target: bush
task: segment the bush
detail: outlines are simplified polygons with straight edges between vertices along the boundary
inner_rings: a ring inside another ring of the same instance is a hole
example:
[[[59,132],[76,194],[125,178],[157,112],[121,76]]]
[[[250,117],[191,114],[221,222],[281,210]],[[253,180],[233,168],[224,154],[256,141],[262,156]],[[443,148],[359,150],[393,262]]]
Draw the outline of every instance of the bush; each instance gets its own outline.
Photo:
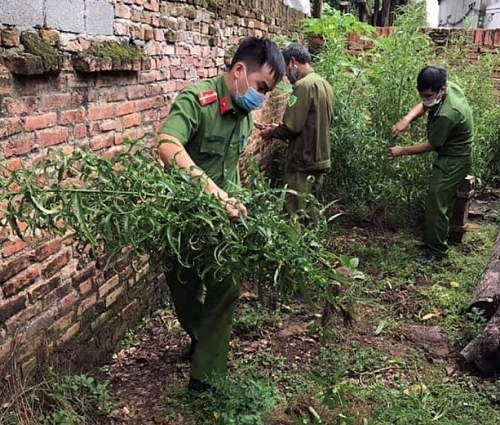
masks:
[[[332,171],[325,190],[328,200],[340,198],[354,218],[396,223],[407,217],[415,216],[421,212],[433,155],[424,155],[387,160],[386,155],[388,147],[398,144],[415,144],[425,140],[425,118],[412,125],[409,132],[399,140],[394,140],[391,134],[392,126],[408,112],[419,100],[416,84],[416,76],[420,69],[429,64],[436,64],[449,68],[450,80],[459,84],[465,92],[473,109],[476,124],[473,154],[473,174],[488,182],[493,182],[498,172],[497,134],[500,124],[500,108],[495,104],[492,74],[499,61],[495,55],[483,54],[477,62],[471,62],[465,53],[471,43],[467,33],[453,37],[446,49],[437,50],[432,44],[429,36],[421,30],[425,16],[422,3],[412,2],[398,14],[394,33],[388,36],[373,37],[374,29],[357,21],[352,15],[342,15],[335,10],[322,19],[306,20],[304,28],[306,33],[322,34],[326,41],[313,66],[332,84],[335,94],[335,118],[332,130]],[[363,43],[371,45],[371,49],[351,54],[345,41],[350,32],[361,34]]]

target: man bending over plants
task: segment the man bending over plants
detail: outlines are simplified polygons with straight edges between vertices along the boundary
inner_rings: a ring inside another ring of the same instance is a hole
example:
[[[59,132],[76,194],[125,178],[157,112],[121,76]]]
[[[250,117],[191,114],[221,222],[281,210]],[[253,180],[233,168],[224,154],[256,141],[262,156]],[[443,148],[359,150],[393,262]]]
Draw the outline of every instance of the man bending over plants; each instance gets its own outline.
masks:
[[[313,71],[311,64],[311,57],[306,47],[299,45],[291,45],[283,50],[283,54],[287,67],[287,77],[293,85],[293,92],[289,98],[287,107],[281,124],[268,126],[260,132],[264,140],[273,138],[288,140],[288,151],[285,166],[285,181],[288,188],[299,193],[311,193],[317,197],[322,187],[325,173],[331,168],[330,151],[330,130],[333,117],[333,90],[329,83]],[[286,200],[286,211],[290,215],[304,209],[304,200],[292,193],[288,193]]]
[[[428,113],[427,132],[427,142],[412,146],[394,146],[388,149],[388,158],[392,159],[404,155],[412,155],[435,151],[437,156],[432,168],[431,180],[425,206],[425,226],[424,247],[427,251],[426,255],[417,259],[421,263],[427,264],[440,260],[447,255],[448,248],[447,241],[449,233],[449,221],[455,200],[458,187],[469,171],[471,166],[471,147],[473,139],[473,122],[472,111],[462,90],[455,84],[447,81],[447,71],[443,68],[432,66],[427,66],[421,70],[417,77],[417,86],[422,102],[415,106],[404,118],[394,125],[392,132],[395,137],[402,135],[413,121]]]
[[[168,116],[161,127],[159,138],[159,154],[166,167],[174,165],[188,170],[193,180],[205,186],[225,207],[230,219],[237,219],[239,215],[247,216],[246,207],[229,194],[239,183],[238,161],[253,127],[251,111],[260,107],[265,99],[265,94],[273,89],[285,73],[285,64],[278,46],[268,40],[250,37],[242,41],[234,55],[228,71],[224,75],[189,86],[178,95]],[[239,295],[238,279],[225,278],[221,281],[209,271],[200,277],[196,267],[187,268],[177,263],[167,275],[168,284],[179,321],[191,338],[190,356],[191,360],[191,376],[188,387],[191,392],[203,392],[209,390],[211,378],[226,374],[232,319]]]

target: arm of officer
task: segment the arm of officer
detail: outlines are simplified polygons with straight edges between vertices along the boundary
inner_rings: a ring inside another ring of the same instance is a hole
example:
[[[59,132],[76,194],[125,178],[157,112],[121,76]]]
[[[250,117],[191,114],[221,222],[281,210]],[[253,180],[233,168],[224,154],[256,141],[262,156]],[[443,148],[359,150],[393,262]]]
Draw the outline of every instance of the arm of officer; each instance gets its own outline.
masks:
[[[409,146],[394,146],[389,148],[387,153],[388,159],[392,160],[393,159],[400,156],[421,154],[435,150],[435,148],[430,142],[426,142],[417,145]]]
[[[290,97],[286,108],[282,123],[276,127],[269,130],[269,137],[281,139],[283,140],[292,138],[302,131],[305,125],[312,101],[312,97],[307,87],[301,84],[294,86],[294,92]]]
[[[410,110],[406,116],[393,126],[392,131],[392,135],[395,137],[402,135],[408,128],[411,123],[425,114],[425,108],[422,101],[415,106]]]

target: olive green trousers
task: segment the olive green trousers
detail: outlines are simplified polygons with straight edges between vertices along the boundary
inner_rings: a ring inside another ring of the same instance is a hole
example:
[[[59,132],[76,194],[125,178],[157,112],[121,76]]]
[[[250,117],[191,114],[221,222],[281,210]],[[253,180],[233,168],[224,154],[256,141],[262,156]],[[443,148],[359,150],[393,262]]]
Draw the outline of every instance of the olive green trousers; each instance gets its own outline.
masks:
[[[323,186],[325,170],[314,171],[295,173],[285,173],[285,181],[287,188],[296,192],[303,194],[311,194],[317,197],[320,193]],[[299,211],[304,210],[306,206],[306,202],[303,198],[292,193],[287,193],[285,201],[285,209],[288,215],[293,215]]]
[[[177,265],[165,275],[179,322],[184,329],[196,342],[196,346],[192,360],[191,369],[191,376],[203,382],[209,381],[215,376],[225,375],[227,370],[230,336],[234,312],[239,298],[240,286],[229,278],[219,281],[208,272],[202,280],[198,275],[196,268],[187,268]]]
[[[452,214],[457,192],[459,186],[470,170],[471,164],[471,160],[470,156],[460,157],[441,156],[437,158],[432,168],[432,172],[429,190],[427,195],[425,207],[425,234],[424,239],[429,249],[430,254],[442,257],[446,255],[448,250],[447,240],[449,235],[449,221]]]

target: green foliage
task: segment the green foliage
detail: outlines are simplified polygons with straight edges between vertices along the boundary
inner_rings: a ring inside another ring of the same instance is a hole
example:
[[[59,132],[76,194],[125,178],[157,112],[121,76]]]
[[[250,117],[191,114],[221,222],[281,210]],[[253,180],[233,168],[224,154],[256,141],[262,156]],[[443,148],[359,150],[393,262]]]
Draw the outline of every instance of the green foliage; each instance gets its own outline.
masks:
[[[30,424],[47,425],[86,425],[95,424],[99,418],[107,416],[111,411],[111,400],[106,382],[102,383],[97,381],[92,377],[84,374],[60,377],[51,369],[47,380],[31,388],[23,388],[21,393],[13,398],[13,402],[8,405],[3,414],[0,415],[0,423],[8,425],[26,425]]]
[[[72,232],[80,250],[95,256],[104,251],[110,264],[119,257],[124,256],[135,266],[139,260],[147,258],[152,268],[161,271],[173,261],[177,261],[188,267],[195,267],[201,276],[210,271],[221,279],[227,277],[238,283],[242,279],[250,279],[285,298],[298,290],[319,297],[344,278],[334,272],[337,256],[321,247],[320,238],[327,225],[325,215],[306,228],[301,228],[298,216],[286,221],[282,216],[285,190],[271,190],[267,181],[257,175],[251,177],[250,188],[234,194],[249,208],[249,217],[230,222],[222,202],[206,191],[202,184],[194,184],[188,173],[175,167],[165,170],[157,158],[143,143],[130,141],[126,150],[107,160],[92,152],[77,151],[69,157],[57,151],[50,153],[43,162],[29,169],[18,169],[0,182],[3,189],[2,198],[6,200],[4,226],[10,225],[20,237],[24,237],[16,223],[23,220],[32,231],[40,229],[61,235]],[[319,208],[314,198],[309,196],[311,211]]]
[[[448,48],[438,50],[431,46],[430,38],[421,31],[423,3],[413,2],[402,8],[397,17],[393,35],[373,38],[373,27],[357,22],[352,15],[345,15],[335,12],[321,19],[310,19],[305,22],[304,31],[323,35],[325,43],[314,65],[316,70],[333,85],[335,96],[335,116],[332,132],[332,172],[324,192],[347,204],[349,213],[356,218],[401,223],[401,217],[416,217],[421,211],[433,154],[397,158],[392,161],[387,161],[387,149],[396,144],[406,145],[420,143],[425,140],[425,118],[413,124],[405,136],[395,140],[391,133],[392,126],[404,116],[419,100],[415,79],[420,69],[429,64],[442,65],[450,70],[450,79],[462,87],[473,109],[475,120],[475,142],[473,148],[473,174],[490,183],[497,177],[499,168],[497,135],[500,129],[500,108],[495,101],[492,74],[499,61],[496,55],[482,54],[478,62],[471,62],[465,53],[472,41],[463,37],[452,41]],[[346,39],[352,31],[359,33],[370,49],[353,54],[347,50]]]

